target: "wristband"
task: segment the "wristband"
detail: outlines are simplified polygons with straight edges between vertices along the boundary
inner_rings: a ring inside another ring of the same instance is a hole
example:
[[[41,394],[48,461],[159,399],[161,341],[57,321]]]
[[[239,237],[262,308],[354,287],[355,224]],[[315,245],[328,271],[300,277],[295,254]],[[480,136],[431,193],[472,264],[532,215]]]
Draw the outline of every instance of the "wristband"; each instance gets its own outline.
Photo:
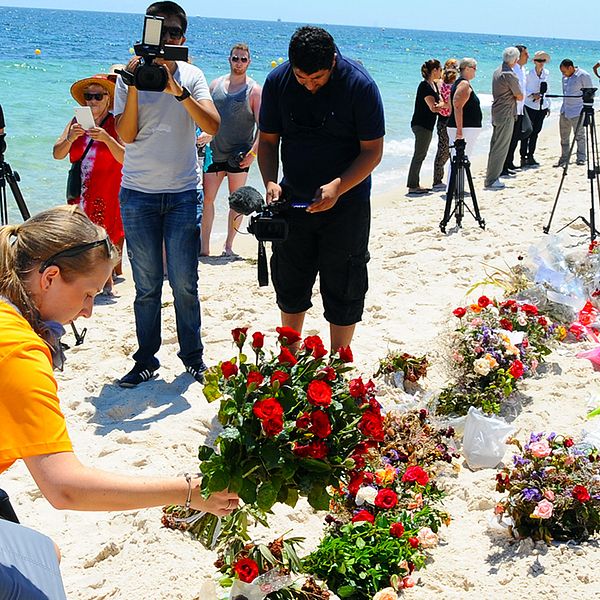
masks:
[[[178,96],[175,96],[175,99],[179,102],[181,102],[190,97],[191,95],[190,91],[185,87],[182,87],[182,94]]]
[[[257,158],[257,154],[252,150],[251,150],[247,153],[249,154],[255,158]]]

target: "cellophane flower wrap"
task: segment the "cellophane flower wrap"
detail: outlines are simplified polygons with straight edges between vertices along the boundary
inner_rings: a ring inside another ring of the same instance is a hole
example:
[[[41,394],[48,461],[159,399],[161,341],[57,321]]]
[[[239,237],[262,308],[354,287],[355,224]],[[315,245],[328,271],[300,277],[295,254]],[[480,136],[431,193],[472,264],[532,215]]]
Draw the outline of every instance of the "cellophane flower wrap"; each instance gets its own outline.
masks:
[[[329,486],[337,487],[343,470],[354,465],[353,455],[358,445],[375,439],[381,432],[382,417],[375,397],[355,396],[345,375],[353,358],[350,348],[341,348],[329,356],[319,336],[311,336],[301,339],[299,333],[287,327],[278,327],[278,350],[273,353],[264,352],[264,334],[255,332],[248,341],[256,361],[251,362],[243,352],[248,337],[247,328],[234,329],[232,334],[239,351],[237,356],[206,371],[204,392],[208,401],[220,401],[218,418],[223,428],[213,446],[202,445],[199,450],[202,492],[207,495],[226,488],[239,494],[245,507],[223,521],[223,536],[228,538],[244,532],[247,522],[243,515],[250,512],[264,522],[268,511],[278,502],[294,506],[300,496],[305,497],[314,509],[327,510],[330,501]],[[208,545],[214,537],[215,519],[208,514],[192,530]]]
[[[513,464],[504,468],[496,475],[497,491],[507,494],[496,506],[496,515],[510,517],[512,533],[517,537],[528,537],[549,542],[553,539],[582,541],[600,531],[600,455],[597,449],[588,445],[575,444],[573,437],[533,432],[524,447],[516,438],[509,441],[520,450],[513,458]]]
[[[449,523],[449,515],[438,507],[443,494],[432,479],[431,473],[436,472],[438,461],[451,462],[455,453],[451,430],[439,430],[428,423],[427,411],[423,410],[402,415],[387,414],[384,421],[384,438],[380,445],[371,447],[357,462],[356,468],[348,473],[347,479],[337,493],[326,521],[329,526],[318,548],[304,560],[304,569],[326,582],[329,588],[342,598],[349,597],[359,600],[370,600],[374,594],[389,586],[397,590],[411,587],[415,584],[412,573],[424,566],[428,551],[437,545],[439,525]]]
[[[503,402],[516,390],[520,380],[536,373],[538,366],[551,351],[551,347],[558,335],[558,328],[549,318],[539,313],[537,306],[510,299],[503,301],[492,300],[482,295],[476,303],[463,307],[458,307],[452,312],[460,323],[450,338],[451,369],[456,381],[441,392],[436,410],[437,414],[466,414],[470,406],[481,408],[488,413],[499,413]]]

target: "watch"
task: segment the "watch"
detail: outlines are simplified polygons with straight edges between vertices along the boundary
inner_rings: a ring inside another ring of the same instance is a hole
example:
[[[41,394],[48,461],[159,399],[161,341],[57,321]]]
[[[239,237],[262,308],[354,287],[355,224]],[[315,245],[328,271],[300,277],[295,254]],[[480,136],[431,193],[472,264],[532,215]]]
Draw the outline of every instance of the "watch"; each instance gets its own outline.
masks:
[[[186,99],[190,97],[191,95],[190,91],[185,87],[182,87],[182,94],[178,96],[175,96],[175,99],[179,102],[181,102]]]

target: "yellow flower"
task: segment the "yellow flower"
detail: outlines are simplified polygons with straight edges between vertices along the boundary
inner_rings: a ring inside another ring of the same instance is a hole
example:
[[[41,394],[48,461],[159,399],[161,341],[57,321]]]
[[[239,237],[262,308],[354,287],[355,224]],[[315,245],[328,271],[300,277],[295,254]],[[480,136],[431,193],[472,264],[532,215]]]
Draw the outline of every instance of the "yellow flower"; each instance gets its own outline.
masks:
[[[390,465],[386,465],[385,469],[380,469],[375,472],[375,480],[378,486],[388,486],[393,483],[396,477],[396,470]]]
[[[487,361],[490,367],[490,369],[495,369],[498,365],[498,364],[496,360],[491,354],[487,353],[484,357]]]
[[[480,313],[482,309],[478,304],[471,304],[469,307],[472,312],[476,313]]]

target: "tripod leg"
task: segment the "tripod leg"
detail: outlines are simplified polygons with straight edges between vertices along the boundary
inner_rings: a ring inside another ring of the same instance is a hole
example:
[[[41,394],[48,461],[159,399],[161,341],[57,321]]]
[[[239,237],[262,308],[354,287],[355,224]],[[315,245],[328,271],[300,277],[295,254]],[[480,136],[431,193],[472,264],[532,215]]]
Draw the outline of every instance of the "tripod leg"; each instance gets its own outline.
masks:
[[[557,193],[554,202],[548,222],[543,228],[543,232],[547,234],[549,233],[551,225],[566,175],[568,171],[568,167],[576,141],[577,135],[583,121],[584,112],[582,108],[574,133],[574,136],[569,149],[566,161],[563,167],[563,172]]]
[[[465,171],[471,196],[475,218],[477,222],[482,229],[485,229],[485,220],[481,216],[476,195],[471,173],[470,168],[470,163],[468,160],[465,166]]]
[[[457,169],[456,162],[456,157],[451,158],[450,172],[450,176],[447,188],[446,200],[443,219],[440,223],[440,228],[442,233],[446,233],[446,227],[453,213],[452,208],[452,200],[455,194],[456,180],[456,173]]]

